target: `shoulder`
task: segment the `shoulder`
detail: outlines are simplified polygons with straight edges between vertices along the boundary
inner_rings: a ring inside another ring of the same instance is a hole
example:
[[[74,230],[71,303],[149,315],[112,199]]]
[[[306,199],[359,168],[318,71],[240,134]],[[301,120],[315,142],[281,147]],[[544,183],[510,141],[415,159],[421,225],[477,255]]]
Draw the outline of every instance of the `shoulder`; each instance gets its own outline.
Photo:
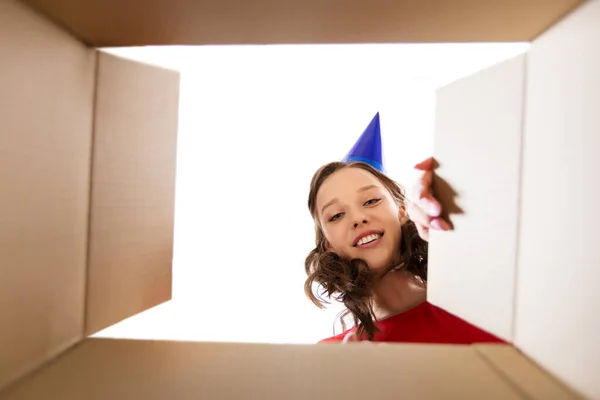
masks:
[[[456,343],[465,343],[469,344],[478,343],[506,343],[504,340],[494,335],[439,307],[432,304],[428,303],[428,308],[436,317],[436,319],[440,320],[448,329],[452,333],[453,341]]]
[[[491,343],[503,342],[502,340],[453,314],[426,301],[415,307],[405,312],[381,321],[381,332],[375,334],[375,341],[398,342],[425,343],[456,344]]]

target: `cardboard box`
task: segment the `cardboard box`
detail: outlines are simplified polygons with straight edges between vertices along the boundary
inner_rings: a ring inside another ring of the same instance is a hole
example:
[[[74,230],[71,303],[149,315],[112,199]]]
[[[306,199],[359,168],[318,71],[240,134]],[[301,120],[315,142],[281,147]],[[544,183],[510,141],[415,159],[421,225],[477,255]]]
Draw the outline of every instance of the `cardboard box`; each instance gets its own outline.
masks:
[[[338,1],[270,2],[163,0],[151,1],[0,0],[0,333],[0,399],[142,399],[253,398],[568,399],[581,398],[600,399],[599,315],[593,307],[600,303],[600,261],[593,229],[600,219],[595,207],[600,201],[597,179],[600,118],[599,114],[600,0],[517,0]],[[97,51],[96,47],[159,44],[414,42],[459,42],[463,41],[532,41],[530,52],[440,89],[437,106],[435,155],[440,163],[435,184],[456,228],[451,234],[432,234],[428,300],[510,341],[513,345],[464,346],[360,343],[305,346],[100,339],[87,338],[93,333],[170,299],[176,143],[179,78],[175,72],[122,59]]]

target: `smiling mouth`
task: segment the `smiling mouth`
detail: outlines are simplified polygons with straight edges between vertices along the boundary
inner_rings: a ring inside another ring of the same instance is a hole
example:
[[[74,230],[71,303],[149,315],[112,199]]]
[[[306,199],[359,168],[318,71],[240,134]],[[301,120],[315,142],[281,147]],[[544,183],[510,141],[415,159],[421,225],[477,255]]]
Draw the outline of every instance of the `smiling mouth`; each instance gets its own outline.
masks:
[[[374,242],[381,238],[383,235],[383,233],[375,233],[366,236],[360,239],[354,246],[355,247],[360,247],[365,246]]]

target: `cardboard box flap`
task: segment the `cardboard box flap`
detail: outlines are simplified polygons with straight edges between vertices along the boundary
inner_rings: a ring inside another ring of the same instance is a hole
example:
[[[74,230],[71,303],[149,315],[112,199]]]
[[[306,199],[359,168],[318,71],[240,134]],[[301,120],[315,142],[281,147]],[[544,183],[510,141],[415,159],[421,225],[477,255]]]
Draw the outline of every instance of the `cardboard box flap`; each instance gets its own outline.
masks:
[[[134,400],[193,399],[299,399],[393,399],[404,398],[414,400],[448,399],[507,400],[524,398],[495,371],[471,346],[361,344],[285,345],[208,343],[96,339],[88,339],[44,369],[33,375],[8,392],[2,400],[38,399],[85,400],[126,399]]]
[[[98,64],[92,171],[91,208],[86,321],[85,334],[89,335],[171,298],[176,152],[179,92],[179,73],[98,52]]]
[[[524,138],[523,177],[521,188],[521,227],[520,231],[515,344],[534,361],[591,399],[600,399],[600,312],[597,308],[600,303],[600,237],[597,232],[600,225],[600,156],[600,51],[600,0],[594,0],[586,3],[532,44],[528,61],[527,111]]]
[[[502,375],[516,387],[522,393],[524,398],[535,400],[543,400],[547,399],[560,400],[568,400],[579,399],[580,396],[554,378],[530,360],[523,356],[516,348],[508,346],[486,345],[475,345],[476,350],[497,369],[498,373]]]
[[[285,0],[281,1],[259,0],[250,2],[243,0],[158,0],[152,1],[132,0],[26,0],[88,44],[99,47],[188,44],[192,45],[211,44],[327,43],[454,42],[491,42],[530,41],[582,0],[429,0],[425,1],[403,0],[366,0],[349,2],[340,0]]]
[[[519,187],[526,55],[520,55],[439,89],[437,93],[434,155],[439,164],[434,181],[434,189],[455,229],[450,232],[430,231],[428,298],[431,302],[508,341],[512,341],[513,331]]]
[[[0,251],[2,258],[0,265],[0,389],[83,338],[88,207],[95,61],[95,53],[17,0],[1,0],[0,5]]]

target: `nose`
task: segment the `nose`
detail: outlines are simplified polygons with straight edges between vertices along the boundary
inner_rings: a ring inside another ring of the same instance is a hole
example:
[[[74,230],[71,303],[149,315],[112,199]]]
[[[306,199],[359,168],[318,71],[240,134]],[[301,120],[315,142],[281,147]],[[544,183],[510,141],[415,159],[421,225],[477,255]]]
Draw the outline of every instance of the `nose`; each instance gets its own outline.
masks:
[[[354,228],[357,228],[361,223],[357,222],[354,223]],[[363,225],[367,223],[367,221],[368,220],[364,219],[360,222],[362,222]]]

